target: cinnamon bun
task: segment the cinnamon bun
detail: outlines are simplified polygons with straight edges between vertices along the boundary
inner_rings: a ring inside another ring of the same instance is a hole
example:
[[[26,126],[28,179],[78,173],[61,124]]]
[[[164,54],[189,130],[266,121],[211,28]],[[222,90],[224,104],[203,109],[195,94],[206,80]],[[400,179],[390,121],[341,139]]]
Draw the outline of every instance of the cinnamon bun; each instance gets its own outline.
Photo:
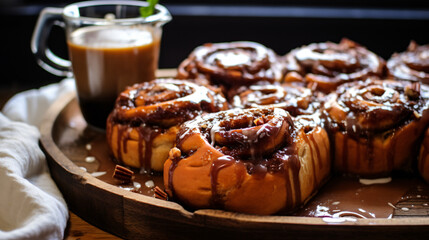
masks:
[[[189,81],[170,79],[158,79],[150,82],[146,82],[132,86],[120,94],[116,101],[115,108],[108,117],[106,131],[108,144],[115,158],[122,164],[137,168],[143,168],[148,171],[153,170],[158,171],[162,171],[164,162],[168,157],[169,150],[173,147],[180,124],[195,117],[204,113],[216,112],[222,110],[226,110],[228,106],[226,101],[219,89],[211,87],[198,85]]]
[[[244,42],[216,43],[208,43],[198,47],[179,65],[178,70],[177,78],[182,79],[208,79],[212,84],[221,85],[227,87],[241,85],[250,85],[260,81],[265,81],[272,82],[281,80],[283,72],[283,64],[280,63],[279,58],[273,51],[258,43],[252,42]]]
[[[331,144],[335,146],[334,161],[334,168],[341,173],[348,173],[371,177],[387,175],[393,170],[403,170],[409,168],[412,162],[417,158],[418,146],[418,140],[429,122],[429,86],[403,81],[381,80],[367,80],[341,85],[336,92],[329,95],[325,104],[323,112],[331,138]]]
[[[296,118],[291,117],[289,113],[280,108],[253,108],[251,109],[235,109],[206,115],[187,122],[182,125],[176,141],[176,147],[170,151],[169,157],[164,166],[164,184],[169,195],[174,199],[191,208],[216,208],[245,213],[262,214],[272,214],[282,211],[290,211],[304,203],[310,198],[326,179],[330,171],[329,152],[329,142],[327,134],[323,128],[314,123],[313,119],[308,117]]]
[[[244,86],[234,89],[229,92],[229,98],[233,108],[239,108],[272,107],[281,108],[289,112],[293,116],[313,114],[319,110],[324,97],[323,93],[315,92],[308,88],[288,83],[281,84],[277,83],[270,84],[265,82],[261,82],[257,84],[248,86]]]
[[[395,79],[404,80],[419,81],[426,84],[429,84],[429,45],[425,45],[419,46],[415,41],[411,41],[408,47],[407,51],[400,53],[396,53],[388,60],[387,65],[388,71],[390,77]]]
[[[335,91],[336,87],[343,83],[358,80],[365,80],[369,77],[376,78],[382,78],[385,70],[385,61],[380,57],[374,53],[368,50],[364,47],[348,39],[344,39],[338,44],[330,42],[320,43],[315,43],[305,46],[293,50],[285,56],[287,69],[284,81],[289,82],[301,82],[326,93]]]

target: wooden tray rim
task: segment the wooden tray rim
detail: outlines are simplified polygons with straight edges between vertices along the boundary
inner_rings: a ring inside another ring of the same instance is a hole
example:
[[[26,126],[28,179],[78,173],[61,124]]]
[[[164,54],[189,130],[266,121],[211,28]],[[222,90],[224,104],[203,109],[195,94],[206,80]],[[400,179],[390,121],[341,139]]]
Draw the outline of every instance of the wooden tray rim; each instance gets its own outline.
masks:
[[[134,201],[144,207],[149,207],[153,209],[161,208],[169,214],[159,214],[155,211],[151,211],[154,217],[171,219],[172,216],[176,218],[175,221],[183,223],[204,226],[217,227],[221,228],[226,226],[237,225],[244,227],[280,228],[286,225],[325,226],[345,227],[346,228],[356,226],[373,228],[394,226],[398,227],[417,226],[425,227],[429,226],[429,218],[425,217],[406,217],[387,219],[383,218],[367,219],[356,219],[356,221],[333,222],[326,222],[322,218],[312,217],[286,216],[264,216],[236,213],[220,210],[204,209],[193,212],[189,212],[177,203],[157,199],[128,191],[104,182],[98,179],[80,168],[71,161],[60,149],[53,140],[52,132],[55,121],[60,114],[77,96],[74,92],[60,98],[50,107],[40,128],[41,135],[40,139],[40,143],[48,154],[62,167],[65,173],[70,174],[84,185],[91,185],[105,191],[119,196],[126,200]]]

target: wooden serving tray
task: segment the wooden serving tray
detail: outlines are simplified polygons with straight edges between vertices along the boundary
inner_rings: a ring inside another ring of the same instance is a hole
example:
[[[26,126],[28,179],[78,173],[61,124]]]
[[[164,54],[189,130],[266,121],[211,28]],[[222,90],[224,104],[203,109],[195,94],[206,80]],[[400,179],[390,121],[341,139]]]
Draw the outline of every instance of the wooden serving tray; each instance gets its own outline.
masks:
[[[219,210],[199,210],[192,212],[187,210],[177,203],[163,200],[128,191],[100,180],[81,167],[86,164],[84,159],[87,153],[87,142],[97,142],[103,144],[104,133],[87,127],[80,112],[75,94],[71,94],[57,100],[50,109],[41,128],[41,145],[45,152],[52,176],[66,200],[70,210],[88,222],[106,231],[121,237],[130,239],[259,239],[329,239],[341,237],[348,239],[390,239],[417,239],[417,237],[429,236],[429,218],[423,217],[406,217],[387,219],[355,219],[355,221],[333,222],[328,222],[315,217],[277,216],[260,216],[228,212]],[[105,155],[97,157],[108,156],[107,146]]]

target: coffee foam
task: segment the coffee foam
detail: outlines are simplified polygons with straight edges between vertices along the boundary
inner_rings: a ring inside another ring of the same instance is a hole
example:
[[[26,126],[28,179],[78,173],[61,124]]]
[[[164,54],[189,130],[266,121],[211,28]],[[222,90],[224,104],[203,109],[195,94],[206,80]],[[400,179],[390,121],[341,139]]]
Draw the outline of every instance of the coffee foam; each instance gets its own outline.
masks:
[[[151,32],[146,29],[142,27],[120,26],[91,26],[89,27],[81,28],[75,31],[71,35],[71,40],[74,44],[88,47],[97,48],[121,48],[139,46],[151,44],[153,42],[153,38]]]

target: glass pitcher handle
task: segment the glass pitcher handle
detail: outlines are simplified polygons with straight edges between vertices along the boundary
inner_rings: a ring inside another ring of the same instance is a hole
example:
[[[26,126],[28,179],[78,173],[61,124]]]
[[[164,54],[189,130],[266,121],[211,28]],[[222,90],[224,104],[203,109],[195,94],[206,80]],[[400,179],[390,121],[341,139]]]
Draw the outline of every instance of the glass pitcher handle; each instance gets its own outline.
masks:
[[[69,77],[73,76],[71,69],[71,61],[63,59],[54,54],[48,47],[48,38],[51,31],[53,25],[57,25],[64,28],[65,24],[62,13],[64,9],[60,8],[50,8],[50,7],[42,10],[40,14],[34,31],[32,36],[31,45],[31,49],[36,58],[37,62],[42,68],[51,73],[58,76]]]

